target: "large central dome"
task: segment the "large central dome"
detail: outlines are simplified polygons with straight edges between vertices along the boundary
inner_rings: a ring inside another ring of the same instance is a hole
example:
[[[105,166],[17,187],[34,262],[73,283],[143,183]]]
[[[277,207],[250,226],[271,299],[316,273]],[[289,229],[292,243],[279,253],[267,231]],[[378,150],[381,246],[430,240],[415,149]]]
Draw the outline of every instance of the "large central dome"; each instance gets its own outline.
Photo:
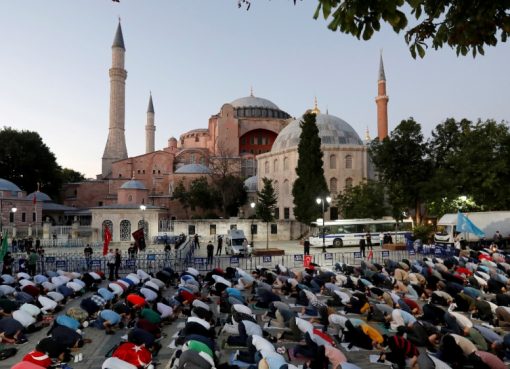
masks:
[[[253,96],[248,96],[246,97],[238,98],[230,103],[234,108],[249,107],[269,108],[272,109],[279,110],[279,107],[275,104],[269,100],[266,99]]]
[[[333,146],[342,145],[363,145],[362,141],[354,129],[345,121],[335,116],[327,114],[318,114],[316,117],[316,122],[318,127],[322,145],[329,145]],[[287,125],[278,135],[272,147],[271,152],[275,152],[296,147],[298,146],[301,132],[300,122],[302,121],[302,116]]]
[[[289,119],[290,115],[282,110],[275,104],[269,100],[251,95],[249,96],[240,98],[235,100],[230,103],[234,109],[238,118],[266,118]]]

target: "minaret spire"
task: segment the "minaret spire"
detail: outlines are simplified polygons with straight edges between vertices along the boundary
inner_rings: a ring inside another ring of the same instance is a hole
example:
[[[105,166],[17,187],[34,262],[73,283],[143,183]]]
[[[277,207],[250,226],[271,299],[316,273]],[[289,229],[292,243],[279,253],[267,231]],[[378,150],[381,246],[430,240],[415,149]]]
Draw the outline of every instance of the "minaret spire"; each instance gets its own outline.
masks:
[[[147,112],[147,120],[145,128],[146,132],[146,153],[150,153],[155,151],[155,129],[156,131],[155,122],[155,115],[152,97],[151,91],[150,94]]]
[[[125,83],[127,76],[127,72],[124,68],[125,54],[125,47],[120,20],[117,28],[112,46],[112,66],[109,71],[110,81],[110,100],[109,123],[109,131],[107,141],[102,159],[102,177],[106,178],[112,173],[112,162],[127,158],[127,151],[125,137]]]
[[[312,113],[314,113],[316,115],[320,114],[320,110],[319,110],[317,101],[317,97],[315,95],[314,100],[314,108],[312,109]]]
[[[378,139],[381,140],[388,136],[388,112],[387,110],[389,98],[386,93],[386,78],[385,74],[382,53],[381,49],[379,68],[378,83],[378,94],[375,100],[377,107],[377,127]]]

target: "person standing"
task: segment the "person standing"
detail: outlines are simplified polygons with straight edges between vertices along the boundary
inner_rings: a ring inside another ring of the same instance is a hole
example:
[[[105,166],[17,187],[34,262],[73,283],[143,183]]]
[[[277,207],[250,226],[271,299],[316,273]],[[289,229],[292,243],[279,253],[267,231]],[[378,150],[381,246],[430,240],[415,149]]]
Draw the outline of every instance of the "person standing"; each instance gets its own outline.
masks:
[[[30,250],[29,253],[28,260],[27,265],[28,263],[28,273],[32,276],[34,276],[36,273],[37,262],[39,258],[38,257],[37,253],[33,250]]]
[[[119,269],[121,265],[121,253],[118,248],[115,251],[115,269],[114,267],[115,277],[117,279],[119,279]]]
[[[359,244],[360,249],[360,253],[363,258],[365,258],[365,250],[366,242],[364,237],[361,237]]]
[[[200,249],[199,236],[200,235],[196,234],[194,236],[194,240],[195,248],[196,248]]]
[[[91,268],[91,259],[93,251],[89,244],[88,243],[84,249],[84,257],[85,255],[87,269],[90,270]],[[37,243],[36,245],[36,249],[38,249],[37,247]]]
[[[371,238],[371,234],[367,232],[366,237],[366,244],[369,250],[373,250],[372,242]]]
[[[3,258],[3,263],[2,274],[6,274],[11,275],[12,273],[12,265],[14,261],[14,259],[11,255],[11,252],[8,251]]]
[[[206,247],[207,249],[207,262],[208,264],[212,264],[213,263],[214,247],[214,246],[210,240]]]
[[[310,244],[309,240],[305,240],[304,243],[304,255],[310,255]]]
[[[380,232],[379,235],[379,244],[381,247],[381,249],[384,244],[385,234],[384,236],[383,232]]]
[[[217,245],[217,249],[216,256],[221,255],[222,251],[222,249],[223,239],[221,235],[218,236]]]
[[[109,281],[113,281],[114,279],[115,258],[115,253],[114,255],[113,249],[110,249],[108,254],[107,257],[107,264],[109,271]]]

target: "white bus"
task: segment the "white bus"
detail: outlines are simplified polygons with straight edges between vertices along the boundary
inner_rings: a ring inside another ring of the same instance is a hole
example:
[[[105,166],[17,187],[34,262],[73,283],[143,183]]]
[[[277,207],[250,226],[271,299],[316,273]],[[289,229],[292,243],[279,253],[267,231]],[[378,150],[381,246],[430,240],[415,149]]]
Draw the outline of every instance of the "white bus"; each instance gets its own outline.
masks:
[[[380,238],[380,234],[390,234],[393,243],[405,243],[405,234],[412,232],[413,227],[413,223],[412,219],[406,219],[398,223],[394,218],[387,219],[344,219],[324,222],[324,238],[326,247],[358,246],[361,238],[365,237],[370,232],[372,245],[379,245]],[[309,238],[310,246],[323,247],[323,228],[322,219],[312,224],[311,236]]]

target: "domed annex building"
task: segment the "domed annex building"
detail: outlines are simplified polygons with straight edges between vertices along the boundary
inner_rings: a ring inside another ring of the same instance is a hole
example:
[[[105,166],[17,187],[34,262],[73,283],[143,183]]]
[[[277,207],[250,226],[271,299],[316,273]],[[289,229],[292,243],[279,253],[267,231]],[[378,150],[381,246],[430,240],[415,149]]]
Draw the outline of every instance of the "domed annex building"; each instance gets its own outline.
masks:
[[[179,138],[169,137],[166,147],[155,149],[156,121],[155,104],[150,94],[145,125],[145,153],[137,156],[128,156],[125,137],[125,90],[127,75],[125,68],[126,50],[121,26],[119,22],[112,46],[112,65],[109,71],[110,81],[110,103],[108,135],[102,159],[102,170],[96,179],[67,184],[64,189],[64,205],[80,209],[91,209],[85,215],[92,218],[92,229],[102,230],[107,224],[112,232],[113,242],[122,240],[141,222],[140,205],[146,206],[144,217],[152,219],[151,236],[157,233],[157,226],[173,220],[187,218],[189,214],[173,196],[176,186],[182,182],[187,190],[192,181],[203,176],[210,180],[214,170],[214,160],[226,158],[233,174],[244,177],[249,199],[248,203],[239,213],[240,217],[253,215],[249,203],[256,200],[256,191],[261,188],[262,177],[274,179],[278,192],[278,219],[294,219],[293,212],[292,186],[296,176],[295,171],[300,130],[299,125],[300,118],[295,119],[270,100],[255,96],[252,90],[249,95],[221,105],[218,112],[209,117],[206,128],[194,129],[184,133]],[[317,121],[321,137],[326,178],[333,196],[346,187],[357,184],[371,177],[372,173],[368,159],[366,146],[351,125],[334,115],[321,114],[316,105]],[[377,105],[378,135],[382,138],[387,135],[387,102],[384,71],[381,57],[379,75]],[[336,219],[337,215],[333,207],[327,217]]]

